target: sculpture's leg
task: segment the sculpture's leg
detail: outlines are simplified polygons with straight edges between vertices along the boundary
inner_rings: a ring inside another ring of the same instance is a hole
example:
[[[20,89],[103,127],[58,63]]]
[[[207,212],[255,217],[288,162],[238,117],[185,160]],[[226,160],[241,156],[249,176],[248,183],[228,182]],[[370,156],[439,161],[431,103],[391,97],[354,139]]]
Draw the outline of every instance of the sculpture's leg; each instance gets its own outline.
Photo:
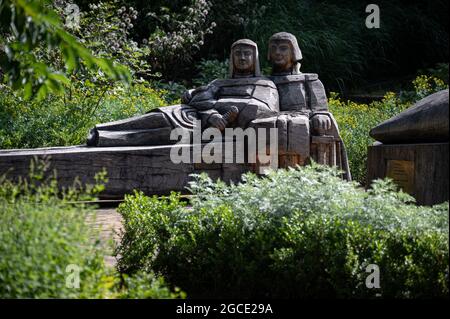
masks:
[[[109,147],[114,146],[127,146],[150,145],[157,145],[170,144],[170,133],[173,127],[163,112],[152,112],[143,115],[117,121],[106,123],[96,125],[89,133],[87,140],[87,146]]]
[[[248,162],[252,164],[252,171],[258,174],[265,174],[270,169],[275,169],[279,167],[278,148],[278,136],[271,136],[273,129],[276,129],[277,120],[277,116],[275,116],[270,118],[256,119],[250,122],[249,128],[255,130],[255,135],[256,139],[255,144],[251,148],[247,139],[247,146],[246,144]]]
[[[310,126],[309,119],[306,115],[293,113],[283,113],[278,116],[277,125],[279,136],[279,167],[283,168],[292,167],[298,165],[302,166],[306,164],[307,160],[310,156],[311,151],[310,148]]]
[[[149,129],[170,126],[170,124],[163,112],[152,112],[126,119],[105,123],[95,125],[98,130],[117,131],[127,130],[142,129]]]

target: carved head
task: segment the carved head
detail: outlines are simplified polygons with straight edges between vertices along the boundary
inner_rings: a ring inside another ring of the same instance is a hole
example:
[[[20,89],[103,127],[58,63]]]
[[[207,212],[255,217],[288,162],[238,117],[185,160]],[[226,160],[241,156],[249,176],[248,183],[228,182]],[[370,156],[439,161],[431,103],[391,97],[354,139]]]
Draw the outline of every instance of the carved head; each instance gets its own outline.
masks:
[[[289,33],[285,32],[280,32],[272,35],[269,41],[268,55],[268,59],[272,64],[272,74],[300,74],[300,60],[302,59],[302,55],[295,36]]]
[[[257,44],[250,40],[246,39],[242,39],[233,43],[231,47],[230,59],[229,74],[231,78],[242,77],[253,77],[261,75],[260,70],[258,52]]]

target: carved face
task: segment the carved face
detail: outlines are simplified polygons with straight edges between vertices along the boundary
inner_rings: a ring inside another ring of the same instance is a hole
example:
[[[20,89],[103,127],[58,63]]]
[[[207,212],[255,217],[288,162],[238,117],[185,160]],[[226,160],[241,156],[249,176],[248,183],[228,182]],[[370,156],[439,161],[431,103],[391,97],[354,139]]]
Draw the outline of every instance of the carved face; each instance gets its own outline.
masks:
[[[235,74],[239,74],[243,75],[252,74],[254,73],[254,66],[255,60],[253,47],[243,44],[239,44],[234,47],[232,55],[233,57],[233,63]]]
[[[270,43],[269,50],[270,60],[275,68],[279,71],[291,71],[295,63],[291,46],[290,42],[286,40],[275,40]]]

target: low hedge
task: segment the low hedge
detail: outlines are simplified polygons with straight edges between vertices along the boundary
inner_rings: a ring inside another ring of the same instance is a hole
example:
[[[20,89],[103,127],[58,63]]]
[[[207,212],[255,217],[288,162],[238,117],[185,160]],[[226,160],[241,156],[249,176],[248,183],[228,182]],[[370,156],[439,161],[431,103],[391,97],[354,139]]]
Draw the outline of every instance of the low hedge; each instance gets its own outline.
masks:
[[[120,272],[132,274],[138,271],[154,272],[165,277],[171,285],[179,286],[191,297],[221,298],[236,297],[306,298],[334,297],[341,298],[394,297],[399,298],[448,297],[449,248],[448,243],[448,203],[430,207],[415,206],[412,197],[400,191],[388,180],[374,182],[369,192],[359,188],[356,182],[349,183],[341,180],[333,169],[316,165],[308,167],[271,172],[265,179],[249,174],[245,175],[243,183],[228,186],[221,182],[214,182],[205,175],[197,175],[190,188],[194,196],[187,205],[176,193],[164,198],[148,197],[139,192],[128,196],[118,209],[124,219],[124,237],[116,252],[121,257],[118,264]],[[366,281],[376,283],[368,276],[376,274],[366,270],[371,263],[379,267],[380,288],[367,288]]]
[[[30,179],[13,182],[0,175],[0,299],[19,298],[177,298],[186,296],[182,291],[169,289],[162,278],[150,273],[136,273],[131,276],[118,274],[116,270],[105,265],[104,258],[107,253],[104,245],[99,242],[99,233],[88,224],[88,220],[96,217],[92,207],[72,204],[74,200],[91,199],[103,188],[101,183],[105,181],[103,173],[98,175],[98,185],[83,186],[81,190],[79,185],[68,190],[60,196],[55,178],[43,179],[45,164],[30,172]],[[79,273],[79,286],[76,278]]]

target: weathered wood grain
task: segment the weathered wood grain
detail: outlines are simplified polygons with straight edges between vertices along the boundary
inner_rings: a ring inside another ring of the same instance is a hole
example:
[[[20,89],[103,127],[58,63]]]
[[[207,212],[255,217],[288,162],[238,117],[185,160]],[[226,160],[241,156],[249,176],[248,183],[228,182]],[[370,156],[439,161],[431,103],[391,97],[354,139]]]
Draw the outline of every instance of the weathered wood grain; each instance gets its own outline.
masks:
[[[401,144],[406,143],[410,144],[417,143],[427,143],[448,142],[449,138],[449,90],[447,89],[430,95],[422,99],[406,110],[387,120],[381,123],[370,131],[370,135],[376,140],[388,144]]]
[[[387,162],[390,160],[397,160],[410,161],[414,163],[414,176],[413,189],[411,195],[415,197],[419,205],[431,205],[444,202],[449,200],[449,142],[445,143],[415,144],[381,144],[370,146],[368,152],[367,175],[368,187],[373,180],[386,177],[387,169]]]
[[[49,172],[56,170],[60,187],[66,187],[72,185],[74,178],[78,177],[82,183],[93,183],[95,174],[105,168],[108,173],[109,180],[100,198],[107,199],[122,198],[124,194],[132,193],[133,189],[138,189],[149,195],[156,194],[161,195],[176,191],[187,192],[185,188],[192,179],[189,175],[195,173],[205,172],[215,179],[219,178],[227,182],[231,181],[238,182],[242,174],[251,169],[247,164],[185,163],[174,164],[170,158],[170,151],[173,146],[164,146],[111,147],[92,147],[80,146],[47,148],[24,150],[0,150],[0,176],[7,172],[9,178],[16,179],[20,176],[27,177],[29,173],[30,163],[34,158],[42,159],[49,158],[50,164]],[[193,151],[193,145],[185,145],[183,148]]]

